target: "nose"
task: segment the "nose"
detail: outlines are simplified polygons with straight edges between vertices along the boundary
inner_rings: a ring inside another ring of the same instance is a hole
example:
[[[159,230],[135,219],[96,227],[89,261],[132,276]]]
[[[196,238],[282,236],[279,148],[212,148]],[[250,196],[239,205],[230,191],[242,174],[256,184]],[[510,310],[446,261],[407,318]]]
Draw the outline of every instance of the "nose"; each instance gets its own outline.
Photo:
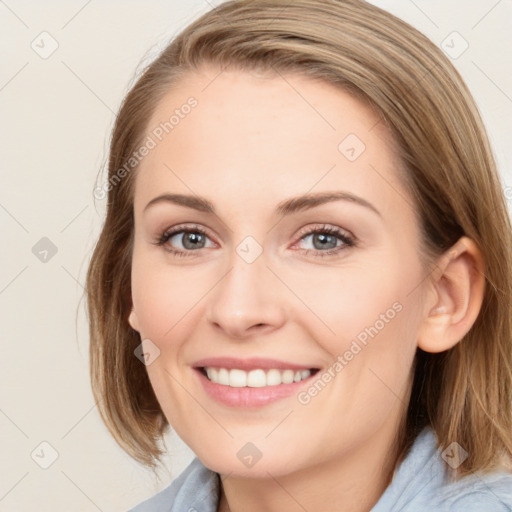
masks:
[[[235,254],[232,260],[231,268],[209,294],[209,300],[206,311],[207,321],[216,329],[223,332],[225,336],[236,339],[242,339],[271,332],[285,324],[285,306],[282,285],[272,272],[267,268],[264,253],[254,262],[248,263]]]

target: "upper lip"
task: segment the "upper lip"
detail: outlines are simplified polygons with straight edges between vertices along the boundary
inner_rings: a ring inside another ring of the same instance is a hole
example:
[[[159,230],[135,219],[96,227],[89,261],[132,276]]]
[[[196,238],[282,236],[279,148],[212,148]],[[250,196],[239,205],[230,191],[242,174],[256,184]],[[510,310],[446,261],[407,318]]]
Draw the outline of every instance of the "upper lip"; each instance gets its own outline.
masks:
[[[289,369],[296,370],[313,369],[314,367],[310,365],[293,363],[275,359],[261,358],[250,358],[242,359],[231,357],[214,357],[198,360],[192,365],[197,368],[203,368],[208,367],[232,369],[239,369],[247,371],[258,369],[274,369],[285,370]]]

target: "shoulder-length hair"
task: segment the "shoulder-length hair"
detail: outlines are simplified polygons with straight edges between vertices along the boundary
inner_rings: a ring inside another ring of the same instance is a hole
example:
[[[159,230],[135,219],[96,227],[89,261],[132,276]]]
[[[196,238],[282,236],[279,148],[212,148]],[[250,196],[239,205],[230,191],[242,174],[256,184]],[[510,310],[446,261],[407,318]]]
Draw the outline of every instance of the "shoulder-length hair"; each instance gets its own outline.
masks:
[[[282,73],[297,73],[333,84],[370,105],[381,117],[393,135],[406,170],[405,184],[415,201],[422,234],[421,257],[427,267],[464,234],[474,240],[485,258],[485,295],[480,313],[468,334],[451,349],[436,355],[417,349],[412,394],[399,439],[398,464],[422,428],[430,424],[443,448],[456,440],[469,454],[458,470],[458,476],[509,464],[512,457],[512,234],[506,202],[484,126],[470,92],[449,59],[424,35],[389,13],[361,0],[296,0],[290,3],[276,0],[237,0],[224,3],[187,26],[145,70],[127,95],[119,111],[111,139],[107,184],[102,190],[108,193],[106,218],[88,270],[86,289],[90,327],[90,367],[92,386],[103,420],[118,443],[135,459],[154,467],[162,452],[160,443],[168,424],[151,387],[144,365],[133,355],[141,337],[127,323],[131,305],[130,281],[134,223],[133,210],[134,178],[138,167],[127,168],[127,163],[142,143],[150,117],[163,97],[183,75],[205,65]]]

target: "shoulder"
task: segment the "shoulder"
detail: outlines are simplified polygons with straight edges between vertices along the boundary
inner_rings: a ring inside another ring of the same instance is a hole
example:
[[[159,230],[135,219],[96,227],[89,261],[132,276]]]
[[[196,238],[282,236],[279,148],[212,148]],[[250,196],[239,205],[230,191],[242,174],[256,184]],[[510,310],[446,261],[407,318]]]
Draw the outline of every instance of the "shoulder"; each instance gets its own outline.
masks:
[[[473,511],[484,512],[508,512],[512,511],[512,474],[497,472],[484,474],[478,473],[465,477],[456,482],[445,485],[439,496],[440,500],[445,506],[445,509],[456,512],[469,512]]]
[[[451,512],[512,512],[512,474],[502,472],[473,474],[456,480],[450,479],[451,471],[438,444],[436,435],[432,429],[427,428],[417,438],[406,457],[397,469],[391,482],[372,512],[407,511],[429,511],[433,510]]]
[[[134,507],[128,512],[174,512],[192,510],[199,512],[215,512],[219,493],[219,478],[217,474],[204,466],[197,458],[194,458],[187,468],[167,487],[155,495]]]

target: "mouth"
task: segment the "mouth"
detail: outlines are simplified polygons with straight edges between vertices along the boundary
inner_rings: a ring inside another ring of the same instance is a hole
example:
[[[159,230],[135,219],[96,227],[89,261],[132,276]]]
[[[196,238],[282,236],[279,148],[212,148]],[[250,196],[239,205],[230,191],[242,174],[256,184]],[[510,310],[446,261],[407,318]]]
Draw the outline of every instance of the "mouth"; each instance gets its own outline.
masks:
[[[193,367],[203,388],[209,396],[219,403],[232,407],[238,407],[247,408],[263,406],[298,393],[305,383],[321,370],[316,367],[267,359],[255,358],[247,360],[231,358],[211,358],[198,361]]]
[[[241,388],[246,387],[255,388],[270,387],[300,382],[309,378],[320,370],[316,368],[312,368],[297,370],[272,368],[268,369],[258,368],[248,371],[238,368],[231,368],[209,366],[197,368],[210,382],[224,386],[228,386],[234,388]]]

